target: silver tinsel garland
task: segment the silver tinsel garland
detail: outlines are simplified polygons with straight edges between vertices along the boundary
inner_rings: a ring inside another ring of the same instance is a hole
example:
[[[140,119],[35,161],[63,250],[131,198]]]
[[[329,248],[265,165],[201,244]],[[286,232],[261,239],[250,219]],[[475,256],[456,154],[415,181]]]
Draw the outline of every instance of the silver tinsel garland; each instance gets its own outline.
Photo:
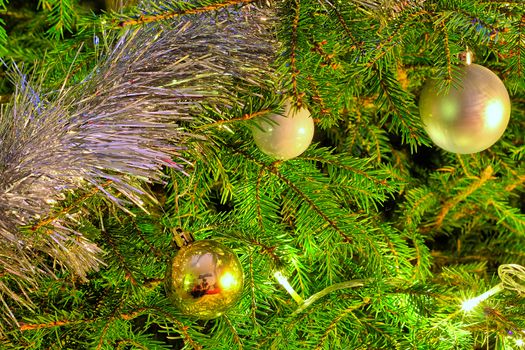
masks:
[[[141,206],[148,193],[139,184],[161,181],[163,166],[183,170],[184,161],[178,157],[187,135],[180,131],[180,123],[198,115],[202,104],[226,108],[237,103],[235,93],[241,86],[264,86],[271,75],[269,68],[276,50],[268,19],[273,14],[250,5],[240,9],[225,9],[213,15],[203,15],[180,18],[174,22],[144,26],[127,32],[82,83],[44,94],[36,81],[33,85],[14,67],[11,73],[17,87],[12,103],[1,110],[0,121],[0,250],[0,302],[6,311],[4,318],[16,322],[16,316],[10,313],[6,297],[26,306],[32,305],[23,291],[38,284],[39,275],[52,273],[57,262],[82,278],[99,266],[100,248],[72,228],[65,219],[52,220],[45,226],[47,233],[36,230],[30,235],[21,233],[19,226],[34,224],[38,219],[47,217],[66,191],[94,187],[123,208],[130,203]],[[4,282],[2,276],[10,276],[16,291]]]

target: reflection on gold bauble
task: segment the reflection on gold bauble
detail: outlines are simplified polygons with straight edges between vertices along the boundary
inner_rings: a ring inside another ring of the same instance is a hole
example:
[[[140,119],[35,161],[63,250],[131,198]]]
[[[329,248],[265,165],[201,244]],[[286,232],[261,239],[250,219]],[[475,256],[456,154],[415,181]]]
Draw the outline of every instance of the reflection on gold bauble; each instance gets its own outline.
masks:
[[[461,67],[458,79],[455,79],[446,93],[439,93],[435,79],[427,82],[422,91],[419,103],[421,116],[425,129],[434,143],[445,150],[456,153],[465,154],[479,152],[488,148],[498,141],[506,129],[510,116],[510,99],[507,91],[501,80],[490,70],[475,63]]]
[[[273,114],[268,117],[260,117],[256,119],[257,126],[252,127],[253,137],[256,144],[262,152],[275,158],[281,160],[287,160],[298,156],[306,150],[310,144],[312,140],[314,132],[314,123],[307,108],[296,109],[289,100],[285,105],[285,110],[283,114]]]
[[[181,248],[168,267],[165,281],[167,297],[185,314],[203,319],[211,319],[219,316],[235,304],[241,296],[243,287],[243,274],[241,265],[237,257],[231,249],[219,243],[209,240],[204,240],[195,242]]]

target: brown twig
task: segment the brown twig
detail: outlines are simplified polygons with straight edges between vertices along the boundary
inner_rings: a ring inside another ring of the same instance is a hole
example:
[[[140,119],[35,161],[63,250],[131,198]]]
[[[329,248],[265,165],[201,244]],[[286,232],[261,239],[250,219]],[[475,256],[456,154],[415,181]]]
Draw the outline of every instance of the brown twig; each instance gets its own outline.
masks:
[[[438,228],[441,226],[446,216],[450,210],[460,202],[465,199],[473,193],[482,186],[486,182],[492,178],[493,168],[489,165],[482,173],[478,181],[473,183],[461,193],[451,199],[443,205],[442,209],[438,215],[434,226]]]
[[[244,114],[243,116],[226,120],[221,120],[208,124],[202,126],[197,129],[199,130],[206,129],[214,127],[219,127],[225,124],[234,123],[234,122],[250,120],[259,116],[265,115],[271,112],[273,110],[269,109],[262,109],[264,110],[256,111],[258,112]]]
[[[295,0],[296,7],[295,8],[295,12],[292,24],[291,52],[290,62],[291,66],[291,75],[293,94],[297,98],[298,107],[302,106],[302,98],[305,93],[299,93],[297,85],[297,76],[299,75],[299,71],[297,68],[297,62],[296,53],[298,49],[298,30],[300,15],[300,0]]]
[[[131,19],[122,21],[117,24],[121,27],[136,25],[140,25],[153,22],[172,19],[180,16],[187,15],[192,15],[209,12],[215,11],[222,8],[237,5],[248,4],[256,1],[254,0],[228,0],[224,2],[201,7],[184,10],[179,10],[155,15],[151,15],[141,16],[136,19]]]
[[[116,243],[114,241],[113,237],[105,230],[101,230],[101,232],[104,237],[105,241],[111,248],[113,252],[113,255],[116,256],[119,261],[121,266],[125,272],[125,276],[133,285],[137,285],[138,283],[136,279],[133,275],[133,272],[128,268],[127,263],[123,255],[119,250]]]

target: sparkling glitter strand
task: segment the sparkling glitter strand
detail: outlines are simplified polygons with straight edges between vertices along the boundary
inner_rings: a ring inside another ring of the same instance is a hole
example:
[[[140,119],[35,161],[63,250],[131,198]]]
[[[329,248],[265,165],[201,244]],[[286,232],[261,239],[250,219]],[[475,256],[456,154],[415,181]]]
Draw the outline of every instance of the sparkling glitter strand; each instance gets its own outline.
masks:
[[[45,226],[46,230],[35,230],[33,235],[24,235],[17,229],[22,225],[33,225],[38,219],[47,217],[66,191],[92,187],[123,208],[131,203],[142,208],[148,196],[141,183],[162,181],[162,170],[164,166],[183,171],[185,160],[179,156],[188,136],[180,131],[180,124],[198,115],[203,104],[224,108],[239,103],[231,93],[245,87],[266,86],[273,75],[268,70],[276,49],[269,22],[259,19],[273,17],[272,11],[251,5],[238,9],[223,9],[212,16],[203,15],[180,18],[171,23],[155,24],[131,29],[116,42],[112,49],[82,83],[45,94],[41,90],[42,77],[33,80],[26,77],[15,67],[11,67],[11,78],[17,87],[12,102],[0,110],[0,168],[0,275],[8,274],[17,279],[19,286],[26,289],[38,283],[38,276],[52,273],[53,268],[37,263],[46,254],[82,278],[100,265],[98,247],[73,229],[67,219],[57,218]],[[0,304],[6,296],[26,306],[31,306],[30,300],[11,290],[0,281]],[[17,322],[7,309],[3,317],[11,322]]]

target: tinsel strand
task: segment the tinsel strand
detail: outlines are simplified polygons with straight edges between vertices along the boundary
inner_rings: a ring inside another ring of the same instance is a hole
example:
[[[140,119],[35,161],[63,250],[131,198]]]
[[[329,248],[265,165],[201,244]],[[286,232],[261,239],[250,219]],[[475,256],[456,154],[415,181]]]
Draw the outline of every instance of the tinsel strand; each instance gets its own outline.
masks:
[[[30,308],[31,302],[24,292],[38,284],[39,276],[53,274],[56,262],[84,280],[89,271],[96,270],[101,262],[101,250],[77,231],[66,215],[52,215],[52,208],[63,199],[66,192],[81,188],[90,189],[108,198],[125,211],[130,204],[146,209],[146,202],[156,202],[143,184],[163,181],[162,167],[169,167],[184,172],[185,161],[180,155],[189,136],[181,130],[181,125],[198,116],[204,105],[220,110],[230,108],[241,103],[235,92],[249,93],[255,88],[268,87],[272,81],[271,65],[276,49],[271,27],[273,11],[251,5],[236,9],[224,8],[213,16],[205,15],[186,16],[171,23],[152,24],[129,30],[115,42],[112,49],[80,84],[66,84],[58,91],[42,92],[45,78],[28,79],[13,65],[10,74],[16,88],[12,102],[0,110],[0,168],[0,274],[7,278],[16,280],[20,290],[13,290],[0,279],[0,302],[5,310],[2,314],[6,321],[16,322],[15,316],[8,310],[6,297]],[[35,227],[31,234],[21,233],[20,226]],[[42,262],[50,256],[54,262],[52,266]]]

